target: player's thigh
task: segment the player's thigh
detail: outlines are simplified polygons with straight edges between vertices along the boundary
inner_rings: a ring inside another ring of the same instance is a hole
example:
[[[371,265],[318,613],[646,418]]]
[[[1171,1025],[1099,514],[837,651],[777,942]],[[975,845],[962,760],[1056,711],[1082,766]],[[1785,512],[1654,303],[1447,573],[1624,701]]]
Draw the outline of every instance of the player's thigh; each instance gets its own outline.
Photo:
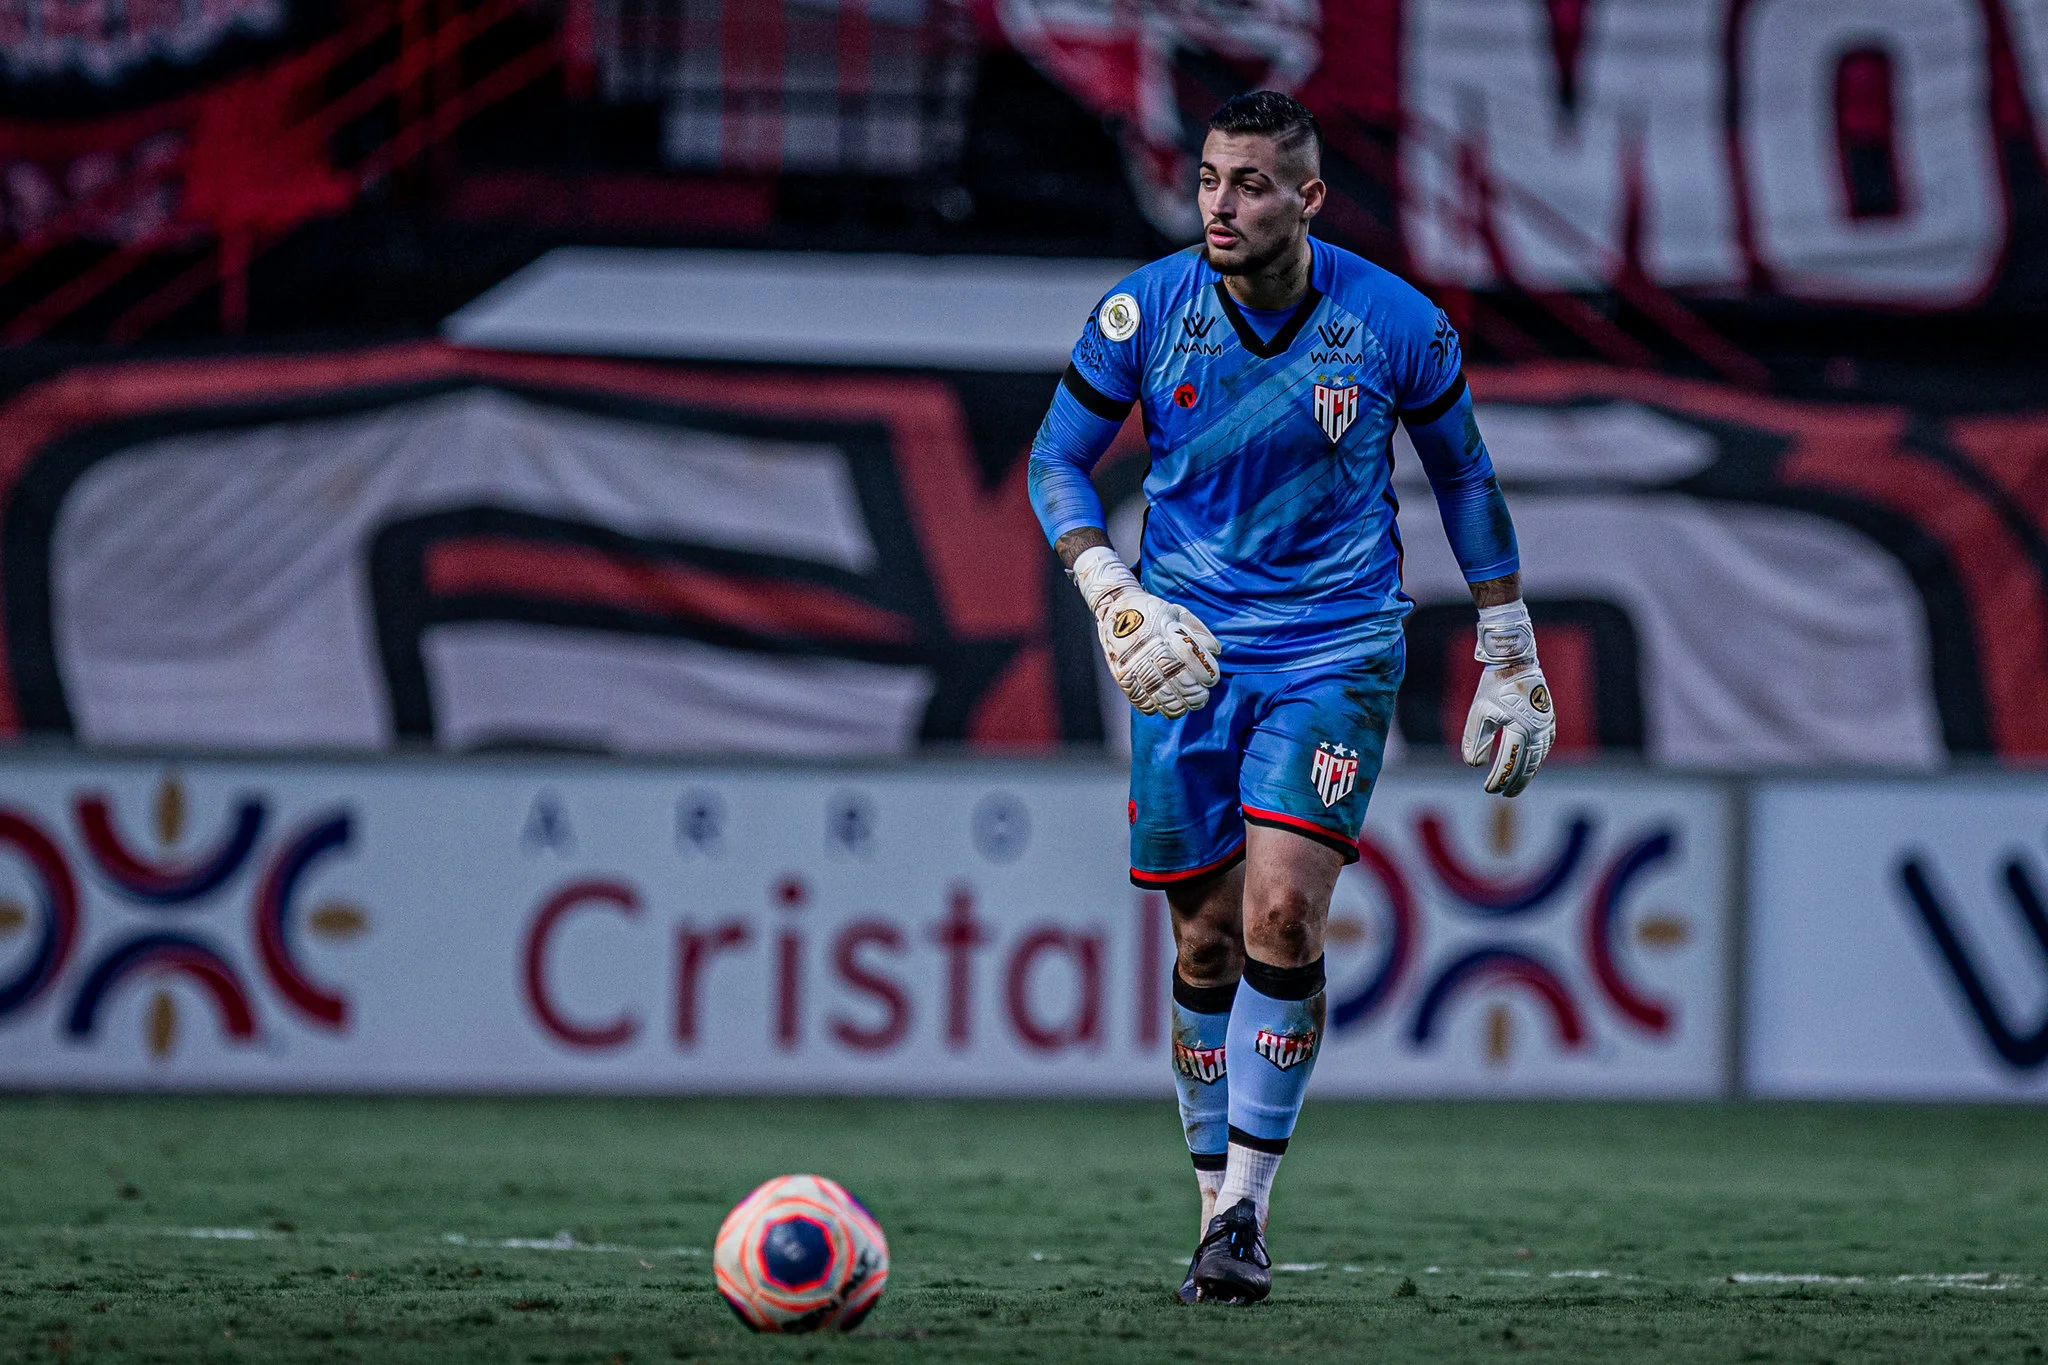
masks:
[[[1334,848],[1289,829],[1254,824],[1248,826],[1241,916],[1243,940],[1248,950],[1262,962],[1279,967],[1304,966],[1321,956],[1331,897],[1347,859]]]
[[[1378,777],[1406,661],[1399,642],[1383,653],[1291,674],[1261,709],[1248,734],[1240,779],[1243,813],[1248,823],[1291,832],[1322,844],[1336,852],[1345,864],[1354,860],[1372,789]]]
[[[1245,736],[1256,710],[1257,681],[1226,675],[1205,707],[1177,718],[1133,713],[1130,803],[1132,881],[1141,886],[1163,890],[1206,879],[1233,866],[1241,857],[1245,834],[1238,793]]]

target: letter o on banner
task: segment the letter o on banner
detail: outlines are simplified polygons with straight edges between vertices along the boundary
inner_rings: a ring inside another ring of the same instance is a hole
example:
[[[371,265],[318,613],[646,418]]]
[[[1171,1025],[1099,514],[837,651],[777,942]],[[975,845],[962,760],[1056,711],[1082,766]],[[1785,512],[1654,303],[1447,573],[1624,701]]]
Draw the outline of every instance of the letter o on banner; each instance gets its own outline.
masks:
[[[1736,9],[1741,151],[1758,255],[1788,295],[1814,300],[1944,307],[1966,304],[1989,288],[2004,249],[2008,217],[1989,108],[1987,36],[1979,0],[1755,0]],[[1898,183],[1897,211],[1879,216],[1856,213],[1844,160],[1859,129],[1845,140],[1838,98],[1844,57],[1863,54],[1890,73],[1891,156]]]

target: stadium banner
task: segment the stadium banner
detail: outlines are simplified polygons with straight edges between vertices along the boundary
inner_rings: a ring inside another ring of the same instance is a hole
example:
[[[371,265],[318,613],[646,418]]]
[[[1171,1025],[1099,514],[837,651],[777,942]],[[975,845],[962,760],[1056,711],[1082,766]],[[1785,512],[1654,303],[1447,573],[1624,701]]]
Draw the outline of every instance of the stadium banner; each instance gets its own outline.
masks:
[[[1295,93],[1322,121],[1331,198],[1323,228],[1438,285],[1472,288],[1601,289],[1644,277],[1670,289],[1815,304],[1951,310],[2041,293],[2021,245],[2039,240],[2043,129],[2048,127],[2048,14],[2039,0],[1703,0],[1689,4],[1502,3],[1498,0],[1277,0],[1254,7],[1132,6],[1059,0],[999,0],[991,5],[1007,42],[1121,133],[1139,205],[1169,239],[1197,236],[1192,173],[1206,118],[1224,95],[1257,86]]]
[[[871,267],[757,266],[759,327],[733,365],[531,353],[594,322],[565,301],[642,293],[702,266],[686,253],[573,253],[463,313],[463,345],[427,342],[294,354],[134,360],[72,368],[0,402],[0,739],[33,733],[105,748],[237,750],[537,747],[679,759],[885,760],[962,747],[1002,754],[1124,748],[1129,708],[1102,666],[1094,623],[1048,549],[1028,506],[1026,456],[1075,321],[1004,305],[1017,333],[1004,341],[937,326],[913,369],[802,365],[781,349],[806,326],[797,281],[844,322]],[[1575,364],[1472,368],[1479,420],[1513,508],[1536,630],[1559,709],[1559,756],[1622,755],[1672,767],[1939,767],[1958,756],[2048,757],[2048,695],[2037,684],[2048,639],[2048,522],[2025,493],[2048,440],[2048,411],[1960,413],[1782,399],[1709,383]],[[1395,751],[1449,753],[1475,685],[1471,598],[1404,437],[1393,450],[1411,614]],[[1137,558],[1146,449],[1134,418],[1095,472],[1114,542]],[[981,280],[976,298],[1015,300],[1056,280],[1071,303],[1101,284],[1084,269],[1034,268]],[[646,349],[699,347],[706,336],[648,332]]]
[[[0,1085],[8,1088],[1169,1095],[1171,933],[1163,897],[1128,885],[1123,775],[1103,764],[800,770],[634,767],[573,762],[15,761],[0,776]],[[1513,805],[1483,796],[1472,774],[1396,774],[1383,786],[1359,862],[1340,879],[1329,930],[1329,1022],[1314,1085],[1324,1095],[1708,1095],[1722,1088],[1729,811],[1720,789],[1701,782],[1559,771]]]
[[[1753,1094],[1783,1097],[1941,1099],[2048,1099],[2048,850],[2043,850],[2043,790],[2040,778],[2015,776],[1923,781],[1790,780],[1764,783],[1753,796],[1747,984],[1746,1079]]]

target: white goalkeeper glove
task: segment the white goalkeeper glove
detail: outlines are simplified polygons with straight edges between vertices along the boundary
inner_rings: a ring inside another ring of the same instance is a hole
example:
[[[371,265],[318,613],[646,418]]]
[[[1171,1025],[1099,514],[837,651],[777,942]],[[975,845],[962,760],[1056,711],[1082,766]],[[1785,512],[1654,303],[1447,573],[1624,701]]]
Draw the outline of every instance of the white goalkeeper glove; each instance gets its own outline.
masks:
[[[1141,712],[1175,718],[1204,706],[1220,677],[1220,644],[1211,632],[1188,610],[1144,591],[1129,568],[1107,546],[1094,546],[1077,557],[1070,573],[1098,622],[1098,635],[1111,672],[1133,706]]]
[[[1538,662],[1532,623],[1525,604],[1519,599],[1506,605],[1481,609],[1475,658],[1485,666],[1466,720],[1462,741],[1462,756],[1467,766],[1480,767],[1492,758],[1484,790],[1513,798],[1529,784],[1553,745],[1556,725],[1553,701]]]

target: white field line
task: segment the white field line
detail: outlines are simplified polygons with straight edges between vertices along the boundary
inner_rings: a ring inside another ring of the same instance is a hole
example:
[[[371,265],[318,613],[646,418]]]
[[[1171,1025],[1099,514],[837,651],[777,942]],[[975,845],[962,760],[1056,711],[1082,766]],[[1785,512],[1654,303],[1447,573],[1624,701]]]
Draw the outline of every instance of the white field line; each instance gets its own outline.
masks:
[[[1922,1284],[1934,1287],[1998,1291],[2027,1288],[2027,1278],[2018,1274],[1986,1272],[1897,1274],[1893,1275],[1839,1275],[1804,1272],[1735,1272],[1726,1277],[1726,1282],[1738,1284],[1809,1284],[1832,1285],[1895,1284]]]
[[[1709,1282],[1744,1285],[1805,1285],[1846,1286],[1921,1285],[1937,1288],[2003,1291],[2045,1288],[2041,1278],[2006,1272],[1919,1273],[1844,1275],[1809,1272],[1734,1272]],[[1598,1268],[1577,1268],[1544,1272],[1524,1269],[1426,1266],[1418,1271],[1397,1266],[1315,1262],[1278,1262],[1271,1268],[1277,1273],[1310,1274],[1333,1270],[1350,1275],[1411,1276],[1416,1274],[1526,1279],[1639,1281],[1650,1277]],[[1161,1264],[1183,1265],[1179,1257],[1168,1257]],[[1033,1253],[1033,1260],[1045,1259],[1044,1253]]]
[[[113,1233],[119,1235],[157,1236],[212,1241],[248,1242],[293,1240],[326,1244],[366,1244],[409,1240],[345,1232],[306,1232],[234,1227],[151,1228],[145,1227],[64,1227],[50,1230],[66,1235]],[[708,1253],[700,1247],[643,1248],[618,1244],[581,1242],[565,1230],[549,1238],[484,1238],[449,1232],[427,1243],[468,1248],[597,1253],[663,1257],[700,1258]]]

